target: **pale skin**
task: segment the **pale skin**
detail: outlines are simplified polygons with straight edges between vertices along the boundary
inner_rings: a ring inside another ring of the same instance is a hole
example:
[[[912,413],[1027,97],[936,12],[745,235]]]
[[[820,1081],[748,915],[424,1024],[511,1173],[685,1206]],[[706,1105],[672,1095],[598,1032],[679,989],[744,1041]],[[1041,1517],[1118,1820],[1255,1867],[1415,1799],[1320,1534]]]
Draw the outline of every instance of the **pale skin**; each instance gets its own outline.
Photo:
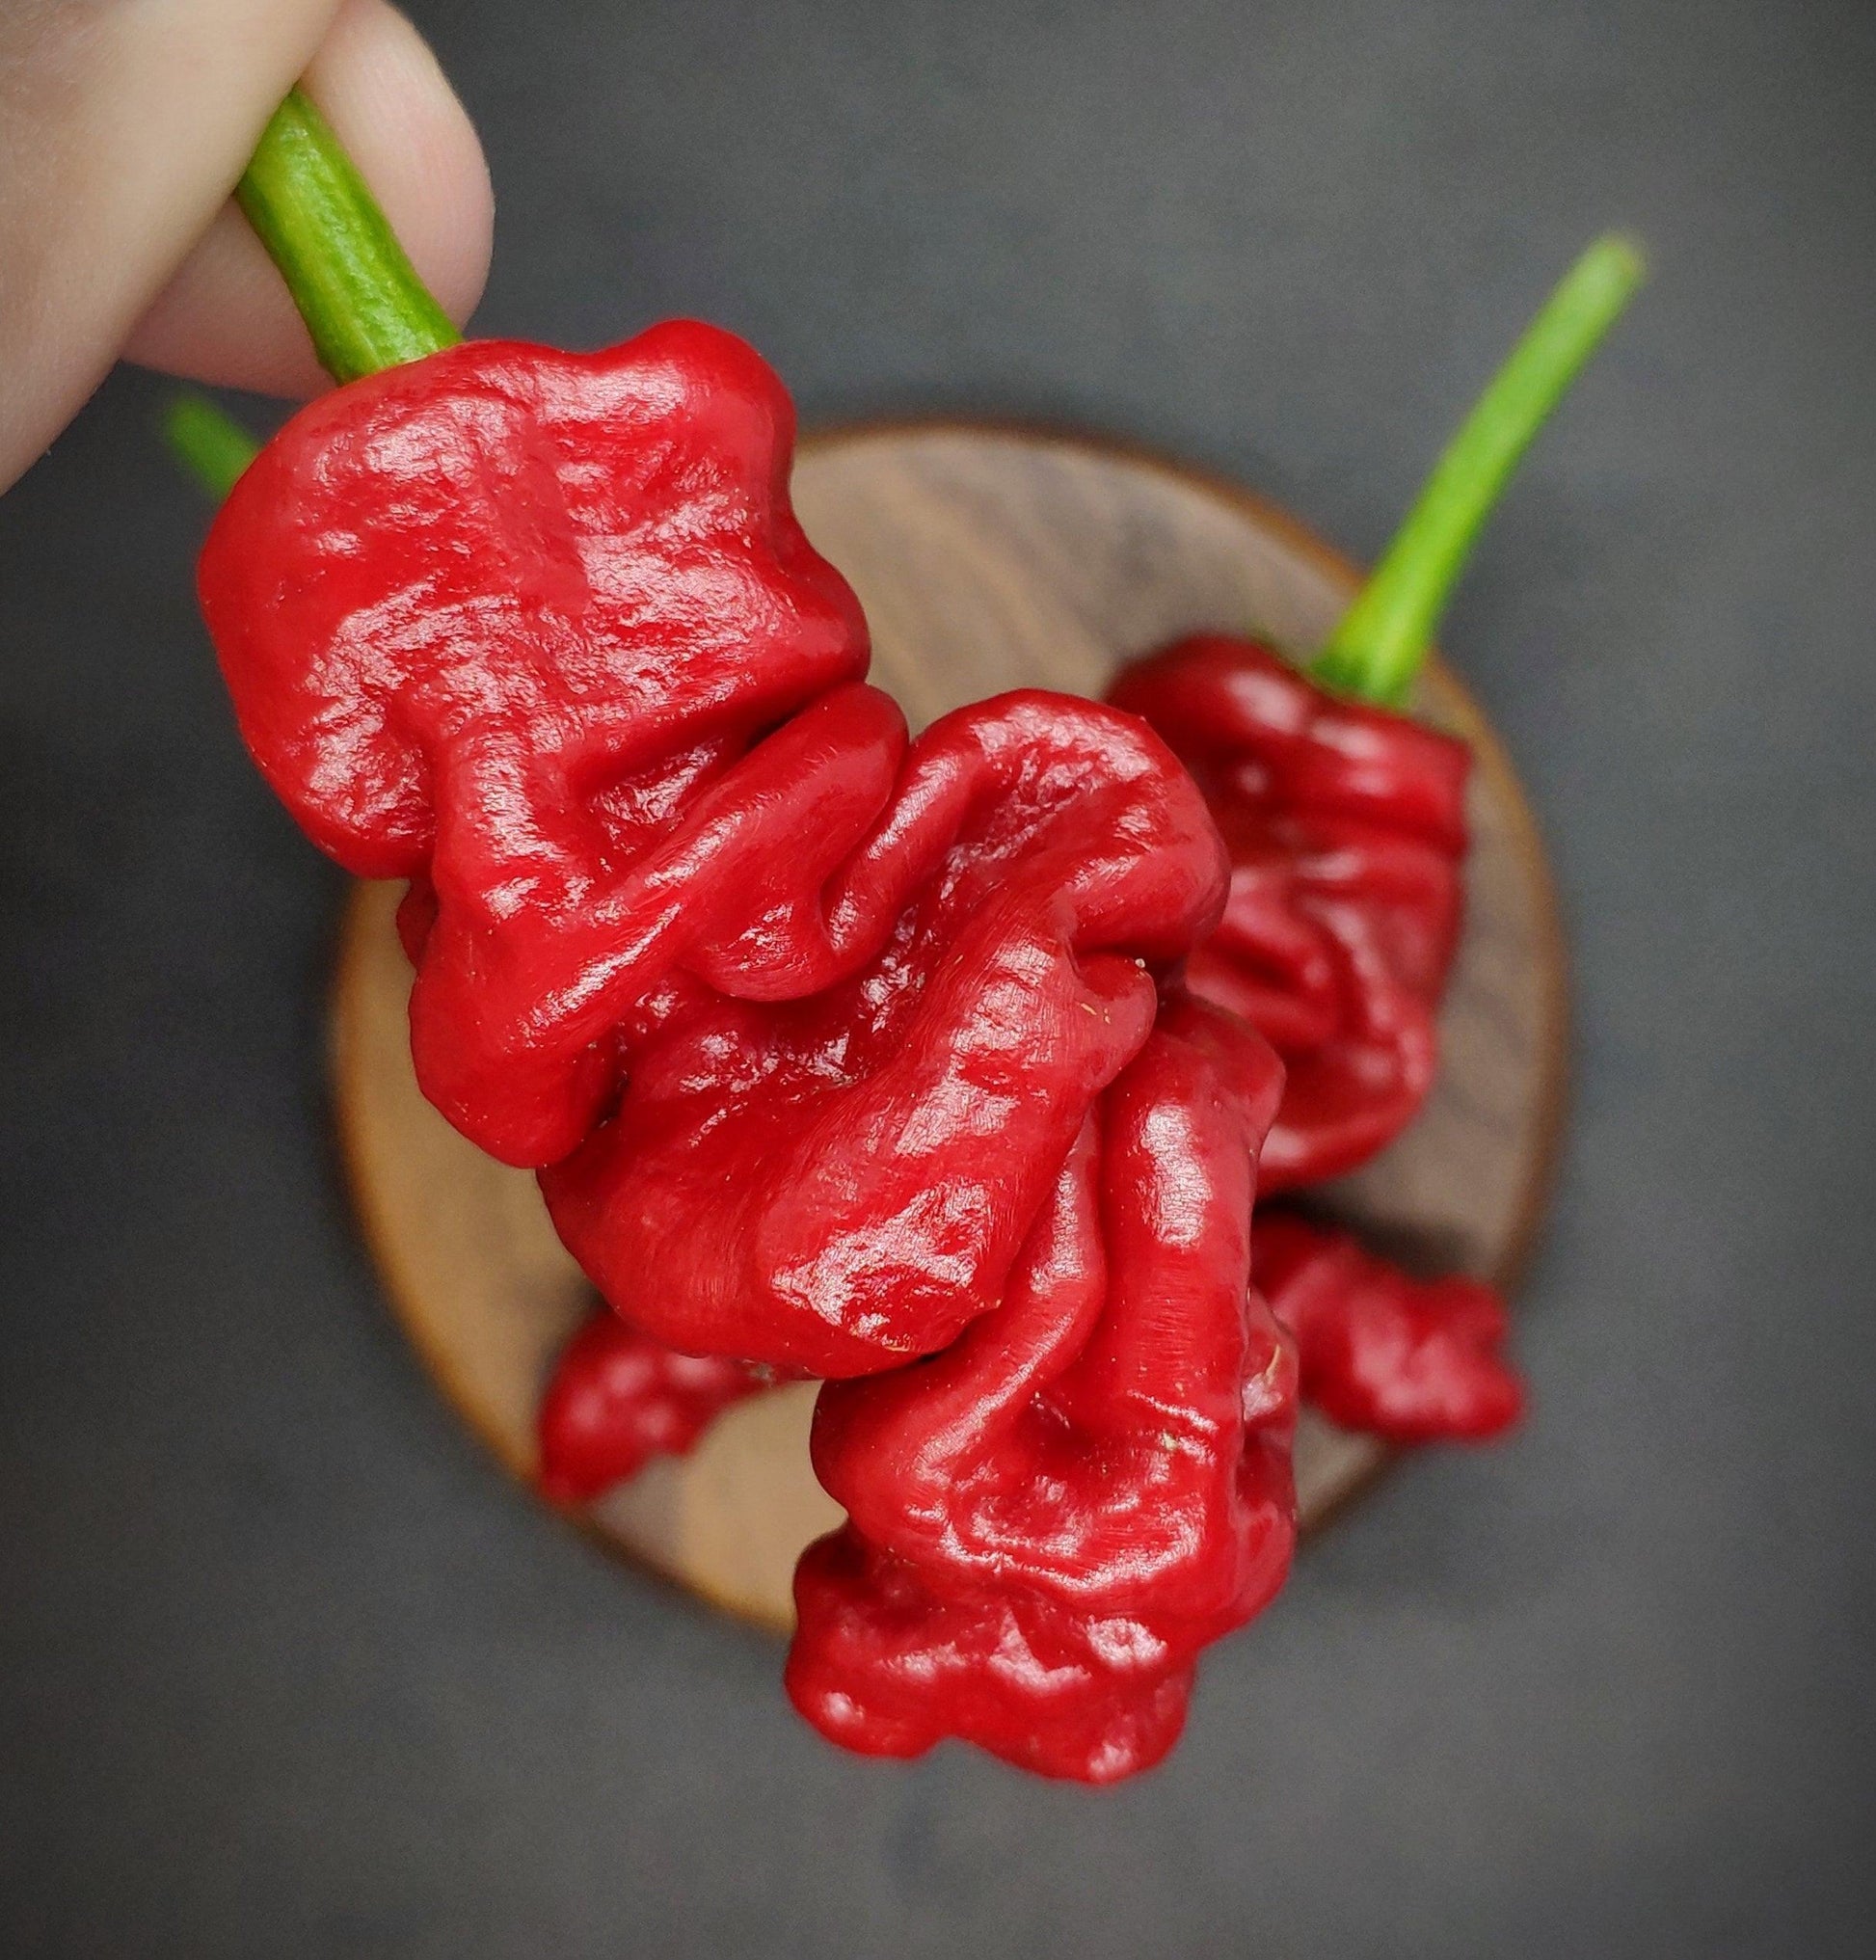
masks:
[[[302,77],[383,205],[418,274],[459,325],[479,299],[489,261],[494,201],[474,130],[422,39],[385,0],[0,0],[0,489],[35,462],[120,358],[193,378],[296,397],[329,387],[284,286],[228,197],[272,110]]]

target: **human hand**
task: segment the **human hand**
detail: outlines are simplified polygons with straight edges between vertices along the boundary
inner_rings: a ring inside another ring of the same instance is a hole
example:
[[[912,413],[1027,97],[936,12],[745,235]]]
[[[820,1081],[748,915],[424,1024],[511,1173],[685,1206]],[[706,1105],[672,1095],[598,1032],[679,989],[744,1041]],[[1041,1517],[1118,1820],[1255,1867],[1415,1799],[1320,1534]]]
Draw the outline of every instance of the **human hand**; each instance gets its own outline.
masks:
[[[458,323],[474,308],[487,273],[493,201],[478,141],[433,56],[408,21],[380,0],[0,0],[0,489],[13,482],[59,433],[119,357],[199,379],[292,396],[328,386],[282,283],[229,197],[270,114],[302,77],[376,194],[419,275]]]

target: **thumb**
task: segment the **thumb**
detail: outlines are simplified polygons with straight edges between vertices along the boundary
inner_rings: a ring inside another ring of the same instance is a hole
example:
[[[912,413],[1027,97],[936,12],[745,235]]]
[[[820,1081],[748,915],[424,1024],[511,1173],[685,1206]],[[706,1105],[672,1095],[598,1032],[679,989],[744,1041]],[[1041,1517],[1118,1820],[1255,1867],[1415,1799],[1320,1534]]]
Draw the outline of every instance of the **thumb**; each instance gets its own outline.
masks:
[[[258,245],[235,237],[233,217],[217,218],[275,106],[301,74],[327,60],[335,124],[362,123],[375,133],[362,166],[400,189],[445,165],[455,188],[447,221],[469,240],[452,266],[458,305],[472,303],[486,259],[489,215],[486,175],[462,113],[412,30],[381,0],[158,0],[100,8],[89,0],[50,0],[29,9],[0,8],[0,487],[13,480],[76,411],[130,339],[139,357],[207,377],[262,386],[316,386],[317,376],[282,288],[267,282]],[[431,216],[444,201],[435,198],[408,244],[420,270],[437,257]],[[382,91],[411,87],[418,98],[415,111],[387,113]]]
[[[489,177],[475,133],[427,45],[407,20],[382,0],[346,0],[303,81],[369,185],[418,275],[459,325],[479,300],[489,262],[493,214]],[[236,205],[228,201],[132,333],[123,350],[126,359],[201,380],[297,397],[330,387],[281,279]]]

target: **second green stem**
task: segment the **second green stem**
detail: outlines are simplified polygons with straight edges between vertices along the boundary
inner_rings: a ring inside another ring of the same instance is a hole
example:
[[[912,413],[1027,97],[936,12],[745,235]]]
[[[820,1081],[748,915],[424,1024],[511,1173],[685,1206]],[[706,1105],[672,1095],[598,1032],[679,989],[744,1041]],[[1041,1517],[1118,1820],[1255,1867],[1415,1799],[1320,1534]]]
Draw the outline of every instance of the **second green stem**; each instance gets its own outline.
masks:
[[[1312,666],[1314,677],[1339,691],[1392,708],[1403,704],[1426,655],[1434,626],[1481,527],[1532,440],[1628,302],[1645,274],[1641,255],[1628,240],[1611,234],[1593,243],[1556,288],[1451,442],[1372,577]]]

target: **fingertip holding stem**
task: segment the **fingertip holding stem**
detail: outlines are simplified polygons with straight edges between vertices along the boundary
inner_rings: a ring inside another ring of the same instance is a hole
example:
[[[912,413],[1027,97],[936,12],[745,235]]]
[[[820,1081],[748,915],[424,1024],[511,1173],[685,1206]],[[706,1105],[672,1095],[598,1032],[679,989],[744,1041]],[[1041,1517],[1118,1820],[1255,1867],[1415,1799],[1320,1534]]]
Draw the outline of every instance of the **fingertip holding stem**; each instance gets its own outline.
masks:
[[[1483,526],[1531,443],[1647,277],[1640,245],[1625,235],[1611,232],[1593,243],[1555,288],[1449,443],[1374,574],[1312,665],[1313,677],[1337,691],[1390,708],[1403,705],[1426,658],[1439,617]]]
[[[437,351],[460,338],[450,319],[419,279],[376,201],[322,116],[302,90],[295,89],[271,118],[236,193],[240,206],[281,272],[326,372],[341,383]]]
[[[418,281],[452,323],[466,320],[479,298],[489,264],[494,200],[476,133],[429,49],[408,21],[383,0],[346,0],[306,73],[303,88],[373,194]],[[132,334],[126,358],[197,380],[288,396],[308,396],[329,385],[307,329],[249,222],[231,200]]]
[[[235,191],[237,204],[285,286],[323,368],[340,383],[435,352],[460,340],[455,325],[416,273],[379,203],[327,121],[303,89],[294,88],[272,113]],[[173,398],[164,415],[163,437],[176,462],[218,502],[226,497],[258,452],[259,443],[208,398],[189,389]]]

